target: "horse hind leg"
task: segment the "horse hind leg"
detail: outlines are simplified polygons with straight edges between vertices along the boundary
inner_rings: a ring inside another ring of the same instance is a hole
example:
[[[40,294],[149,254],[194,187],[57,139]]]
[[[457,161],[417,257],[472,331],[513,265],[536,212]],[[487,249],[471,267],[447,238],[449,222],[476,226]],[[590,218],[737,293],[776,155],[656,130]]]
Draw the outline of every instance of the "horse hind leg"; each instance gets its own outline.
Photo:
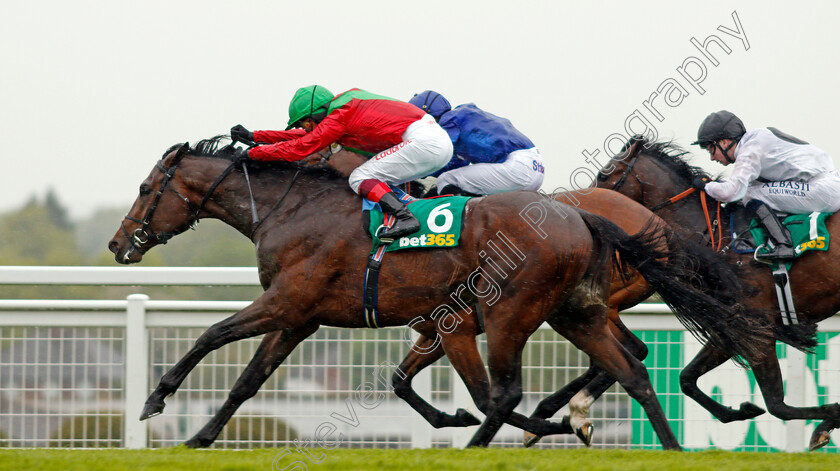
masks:
[[[209,422],[197,433],[184,444],[190,448],[202,448],[210,446],[215,440],[238,408],[247,400],[254,396],[260,388],[276,369],[288,356],[298,344],[308,337],[318,329],[318,325],[311,325],[295,330],[288,330],[271,332],[264,337],[254,356],[238,378],[227,399],[221,408]]]
[[[519,392],[519,397],[515,393],[504,403],[492,395],[491,384],[476,345],[475,336],[470,332],[462,332],[457,329],[452,332],[441,336],[441,344],[453,367],[464,382],[475,404],[492,421],[485,420],[474,437],[467,446],[486,446],[501,425],[505,423],[543,435],[564,434],[573,433],[567,424],[531,419],[512,411],[521,396],[521,383],[517,382],[505,387]],[[493,410],[499,407],[508,407],[502,413]],[[495,355],[491,353],[488,361],[495,362]],[[499,423],[493,422],[493,412],[497,412],[496,419]],[[505,375],[506,380],[513,377],[509,375]],[[476,437],[482,437],[479,441]]]
[[[565,337],[590,356],[591,361],[599,366],[622,385],[629,395],[643,407],[664,449],[682,450],[673,432],[668,423],[663,410],[657,399],[644,365],[617,341],[609,331],[606,325],[588,324],[574,325],[567,322],[553,322],[553,326],[561,331]]]
[[[592,423],[587,418],[589,407],[605,392],[615,383],[614,379],[593,363],[584,375],[574,380],[559,391],[541,402],[530,417],[535,418],[549,418],[568,403],[570,407],[570,416],[564,418],[564,422],[568,422],[576,434],[586,446],[590,446],[594,427]],[[615,337],[639,360],[646,358],[648,350],[646,345],[626,328],[619,318],[617,308],[611,308],[609,320],[610,329]],[[541,437],[525,432],[524,445],[529,447],[538,442]]]
[[[814,450],[824,446],[830,438],[830,431],[840,426],[840,404],[836,403],[810,407],[795,407],[784,403],[784,392],[783,381],[778,361],[775,356],[765,355],[762,361],[756,362],[750,362],[757,382],[761,390],[768,412],[774,416],[785,421],[792,420],[819,420],[823,421],[815,429],[810,440],[809,449]]]
[[[425,336],[421,336],[396,370],[392,378],[392,383],[395,394],[406,402],[428,422],[435,428],[452,427],[464,427],[478,425],[482,422],[463,408],[458,408],[454,415],[447,414],[431,405],[416,393],[411,384],[413,378],[423,369],[439,360],[445,353],[437,338],[432,338]]]

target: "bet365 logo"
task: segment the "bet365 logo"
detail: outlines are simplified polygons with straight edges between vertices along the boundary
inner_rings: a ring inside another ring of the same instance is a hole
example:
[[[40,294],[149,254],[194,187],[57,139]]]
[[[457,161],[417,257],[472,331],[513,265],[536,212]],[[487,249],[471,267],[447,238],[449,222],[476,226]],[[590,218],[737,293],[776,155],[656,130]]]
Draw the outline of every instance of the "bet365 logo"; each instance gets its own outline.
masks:
[[[454,220],[454,216],[448,208],[452,203],[444,203],[437,206],[430,211],[426,221],[426,226],[433,232],[407,237],[403,237],[399,239],[399,247],[446,247],[455,245],[455,234],[446,234],[452,227]]]
[[[798,245],[795,249],[795,253],[799,254],[807,249],[820,249],[825,248],[825,237],[818,237],[816,238]]]

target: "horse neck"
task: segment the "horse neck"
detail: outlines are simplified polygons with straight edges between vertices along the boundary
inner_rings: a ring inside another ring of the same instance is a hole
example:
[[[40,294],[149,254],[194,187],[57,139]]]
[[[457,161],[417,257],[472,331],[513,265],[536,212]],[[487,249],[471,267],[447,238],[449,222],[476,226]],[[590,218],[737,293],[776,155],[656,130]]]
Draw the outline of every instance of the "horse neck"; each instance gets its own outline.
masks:
[[[701,233],[709,230],[709,224],[717,220],[717,214],[718,202],[709,196],[696,191],[686,197],[668,205],[656,211],[656,214],[670,224],[687,229],[693,232]],[[684,178],[677,175],[670,169],[661,164],[656,164],[668,175],[651,187],[645,188],[645,192],[655,196],[645,198],[644,205],[650,208],[662,203],[686,190],[691,188],[691,182]],[[717,221],[716,232],[718,227],[726,231],[729,226],[727,218],[721,210],[721,220]],[[701,197],[705,198],[707,210],[704,210]],[[655,197],[657,201],[649,201]]]
[[[698,232],[708,231],[710,220],[713,225],[718,216],[718,201],[705,194],[706,204],[706,210],[704,210],[701,200],[703,196],[699,192],[695,192],[694,194],[657,212],[657,214],[670,224],[686,228]],[[721,208],[720,215],[721,220],[717,221],[717,226],[726,231],[729,229],[728,212]]]
[[[339,195],[350,191],[334,191],[347,188],[346,182],[339,179],[316,178],[311,171],[288,168],[271,168],[257,169],[249,167],[250,190],[242,170],[236,169],[221,181],[210,196],[202,211],[202,217],[209,217],[220,220],[249,238],[253,238],[255,229],[269,218],[282,218],[296,212],[306,205],[317,204],[324,198],[318,195],[333,193]],[[196,159],[190,162],[190,174],[200,174],[201,176],[190,180],[193,185],[192,191],[197,197],[196,206],[207,195],[218,178],[231,163],[222,159],[203,158],[203,162]],[[252,194],[258,221],[254,221],[251,203]]]

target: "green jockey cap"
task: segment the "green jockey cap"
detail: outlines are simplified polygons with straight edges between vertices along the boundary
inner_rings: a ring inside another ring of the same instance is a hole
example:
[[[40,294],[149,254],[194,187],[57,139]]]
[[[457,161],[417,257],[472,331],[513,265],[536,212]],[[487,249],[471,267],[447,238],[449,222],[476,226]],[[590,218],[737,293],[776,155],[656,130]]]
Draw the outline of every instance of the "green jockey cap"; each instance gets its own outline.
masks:
[[[311,85],[297,90],[289,105],[289,118],[287,130],[292,128],[297,122],[321,111],[326,111],[328,105],[334,96],[329,90],[322,86],[316,85]]]

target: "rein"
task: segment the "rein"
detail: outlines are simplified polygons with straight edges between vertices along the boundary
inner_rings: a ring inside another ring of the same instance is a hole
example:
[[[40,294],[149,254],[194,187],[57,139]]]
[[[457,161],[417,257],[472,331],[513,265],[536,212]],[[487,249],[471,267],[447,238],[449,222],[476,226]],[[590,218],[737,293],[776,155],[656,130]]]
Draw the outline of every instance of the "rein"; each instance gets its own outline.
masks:
[[[719,200],[717,203],[717,218],[714,222],[714,226],[717,226],[718,230],[718,239],[717,246],[715,245],[713,223],[711,222],[706,200],[706,192],[701,190],[701,205],[703,209],[709,232],[712,250],[718,251],[722,249],[722,228],[720,222],[720,210],[721,204]]]
[[[257,220],[256,208],[252,207],[254,220],[255,224],[252,229],[249,238],[253,239],[253,237],[257,230],[268,217],[270,215],[277,209],[288,194],[291,190],[300,172],[298,169],[292,178],[288,187],[284,193],[279,199],[266,214],[261,220]],[[253,205],[253,199],[252,202]]]
[[[716,218],[713,222],[709,213],[709,209],[706,199],[706,192],[701,190],[700,195],[701,206],[705,217],[709,234],[712,250],[719,251],[723,248],[722,243],[722,234],[723,230],[720,223],[721,218],[720,214],[721,206],[721,201],[717,202]],[[696,188],[692,187],[672,197],[661,203],[649,208],[653,213],[665,207],[675,203],[697,191]],[[717,226],[718,232],[717,244],[715,243],[714,230]]]
[[[242,166],[249,194],[250,203],[250,207],[252,215],[252,223],[253,227],[248,237],[252,239],[257,230],[261,225],[280,205],[291,190],[300,172],[300,169],[295,173],[290,182],[289,186],[280,198],[266,214],[264,218],[260,219],[257,210],[255,200],[253,194],[246,162],[242,161]],[[333,154],[331,145],[327,151],[327,156],[320,152],[318,152],[321,157],[321,162],[328,161]],[[234,139],[232,145],[238,141],[249,146],[248,149],[258,146],[257,143],[244,141],[240,139]],[[233,168],[229,166],[224,175],[217,181],[217,185],[224,177]],[[205,198],[205,202],[215,188],[215,186],[210,188],[210,192]]]
[[[700,200],[706,221],[712,249],[719,252],[722,248],[722,226],[720,223],[720,214],[721,202],[717,201],[717,213],[716,220],[712,221],[706,199],[706,192],[701,190]],[[692,187],[648,209],[654,212],[679,201],[697,191],[696,188]],[[639,154],[635,153],[631,159],[626,165],[627,167],[617,182],[611,189],[616,192],[625,182],[632,171],[638,159]],[[716,226],[718,230],[717,244],[715,241],[714,231]],[[642,182],[636,177],[641,186]]]

